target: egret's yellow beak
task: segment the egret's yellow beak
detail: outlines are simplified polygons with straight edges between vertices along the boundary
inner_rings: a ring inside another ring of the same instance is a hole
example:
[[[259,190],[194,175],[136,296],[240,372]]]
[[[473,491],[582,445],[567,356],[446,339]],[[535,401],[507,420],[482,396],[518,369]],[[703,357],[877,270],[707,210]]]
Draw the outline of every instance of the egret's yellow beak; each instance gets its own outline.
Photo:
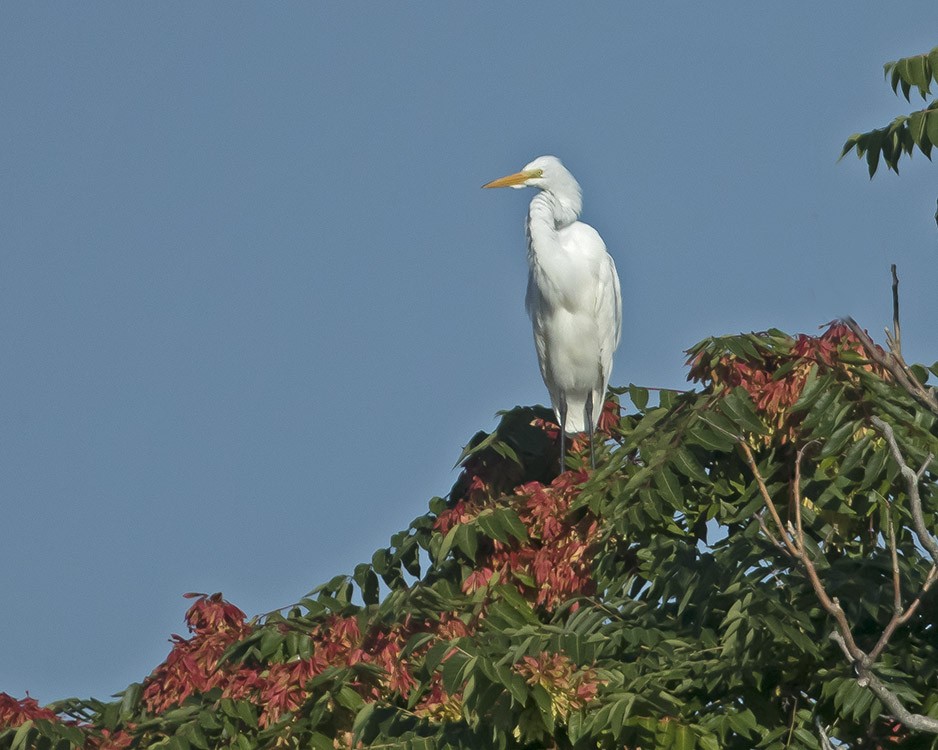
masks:
[[[516,187],[522,185],[528,180],[542,176],[542,170],[538,169],[518,172],[492,181],[482,186],[484,188]]]

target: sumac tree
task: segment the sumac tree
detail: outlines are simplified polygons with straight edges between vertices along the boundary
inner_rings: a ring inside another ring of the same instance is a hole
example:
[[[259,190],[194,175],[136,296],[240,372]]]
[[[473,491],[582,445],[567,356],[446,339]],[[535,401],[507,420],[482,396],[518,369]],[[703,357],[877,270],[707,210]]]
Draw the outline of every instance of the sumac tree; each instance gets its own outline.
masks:
[[[927,380],[938,368],[907,367],[897,353],[880,349],[853,321],[831,324],[821,336],[792,336],[776,331],[707,339],[689,350],[689,377],[697,386],[688,392],[623,388],[632,405],[622,413],[615,396],[604,407],[598,469],[588,473],[582,444],[557,476],[557,430],[547,409],[519,407],[504,414],[494,434],[477,433],[465,450],[455,488],[348,576],[336,576],[288,609],[252,619],[217,595],[192,595],[187,638],[176,637],[167,660],[112,702],[65,700],[46,707],[0,694],[0,747],[177,748],[637,748],[918,748],[938,746],[938,643],[934,583],[938,409]]]

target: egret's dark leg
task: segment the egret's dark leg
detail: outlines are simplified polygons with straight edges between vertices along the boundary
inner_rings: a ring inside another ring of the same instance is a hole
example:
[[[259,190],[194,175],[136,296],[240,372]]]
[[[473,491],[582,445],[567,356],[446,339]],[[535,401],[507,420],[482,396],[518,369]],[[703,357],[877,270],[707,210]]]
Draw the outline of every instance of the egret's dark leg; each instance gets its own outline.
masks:
[[[595,460],[593,446],[593,439],[594,433],[592,413],[593,411],[593,396],[591,391],[587,398],[585,409],[585,416],[588,433],[591,469],[595,469]]]
[[[563,473],[565,469],[565,464],[566,444],[565,429],[567,414],[567,404],[566,399],[562,396],[560,403],[560,473]]]

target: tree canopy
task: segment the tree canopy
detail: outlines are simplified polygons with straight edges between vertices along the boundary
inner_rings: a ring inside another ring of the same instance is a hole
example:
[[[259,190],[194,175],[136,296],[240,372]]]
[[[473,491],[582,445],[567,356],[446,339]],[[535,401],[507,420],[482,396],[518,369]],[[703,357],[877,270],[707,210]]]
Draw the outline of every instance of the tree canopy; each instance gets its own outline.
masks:
[[[698,385],[687,393],[628,386],[629,410],[611,398],[602,414],[598,469],[589,473],[582,443],[557,474],[557,430],[547,409],[521,406],[504,413],[496,432],[476,434],[466,447],[457,484],[367,562],[315,589],[291,608],[250,619],[219,595],[191,594],[187,637],[174,636],[170,655],[142,683],[131,685],[112,702],[70,699],[46,707],[0,694],[0,748],[343,748],[774,748],[917,748],[938,746],[936,602],[928,593],[935,578],[937,492],[938,410],[926,381],[938,368],[906,367],[900,355],[878,348],[854,322],[830,324],[820,336],[791,336],[775,331],[707,339],[689,350],[689,379]]]

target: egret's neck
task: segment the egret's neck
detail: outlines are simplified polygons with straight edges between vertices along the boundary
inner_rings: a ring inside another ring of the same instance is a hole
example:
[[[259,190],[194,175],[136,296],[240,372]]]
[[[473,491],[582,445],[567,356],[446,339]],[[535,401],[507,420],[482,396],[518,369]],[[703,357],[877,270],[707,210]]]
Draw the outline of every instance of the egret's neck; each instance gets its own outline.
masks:
[[[557,231],[574,223],[580,214],[581,204],[579,190],[575,190],[568,195],[545,191],[539,192],[531,201],[528,214],[527,231],[529,239],[529,249],[533,250],[534,246],[542,249],[557,243]]]

